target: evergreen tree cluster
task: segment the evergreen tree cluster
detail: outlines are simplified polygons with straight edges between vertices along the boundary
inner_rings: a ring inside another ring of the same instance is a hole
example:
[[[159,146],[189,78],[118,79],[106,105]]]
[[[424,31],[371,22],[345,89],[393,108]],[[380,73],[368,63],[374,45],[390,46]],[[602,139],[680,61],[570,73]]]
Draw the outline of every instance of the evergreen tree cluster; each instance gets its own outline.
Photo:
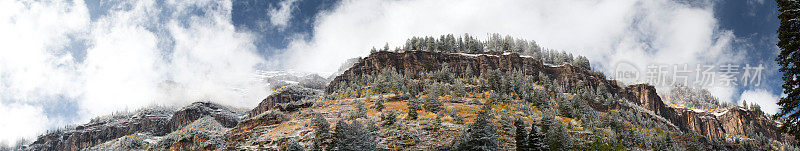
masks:
[[[420,37],[413,37],[407,40],[402,50],[408,51],[412,50],[451,53],[468,53],[472,54],[489,53],[494,53],[511,52],[529,56],[540,59],[545,63],[557,65],[566,64],[587,69],[592,69],[587,57],[581,56],[574,56],[570,53],[543,48],[534,41],[529,41],[524,39],[514,38],[508,35],[504,36],[497,33],[488,34],[487,40],[480,40],[468,34],[456,37],[452,34],[442,35],[438,38],[430,36]],[[388,46],[385,46],[385,51],[388,51]],[[373,51],[379,51],[374,48]],[[399,51],[399,48],[394,51]]]
[[[517,118],[514,123],[516,131],[515,132],[515,142],[517,151],[542,151],[549,150],[549,146],[545,142],[545,136],[537,129],[535,124],[531,124],[531,128],[530,132],[526,131],[524,122],[521,118]]]
[[[562,79],[552,79],[543,73],[529,75],[517,70],[504,71],[500,69],[476,71],[469,67],[456,73],[448,64],[442,64],[439,70],[419,73],[408,73],[417,71],[402,71],[407,74],[400,74],[394,69],[383,69],[378,73],[372,73],[358,77],[350,77],[349,81],[331,85],[336,88],[331,95],[338,98],[348,98],[369,96],[376,94],[395,93],[398,99],[405,102],[408,107],[407,113],[384,112],[383,99],[375,100],[375,109],[382,113],[380,118],[383,124],[399,126],[395,118],[401,118],[407,122],[415,122],[424,111],[437,113],[436,119],[422,118],[430,123],[424,130],[438,133],[444,116],[450,116],[454,123],[463,124],[465,120],[454,107],[444,107],[445,102],[484,105],[470,125],[464,130],[464,134],[453,141],[449,149],[460,150],[502,150],[504,143],[500,142],[499,137],[513,136],[516,141],[513,145],[519,150],[626,150],[630,149],[661,150],[679,150],[683,147],[714,148],[720,144],[731,143],[722,138],[702,137],[707,139],[697,140],[681,139],[682,143],[689,140],[690,145],[677,145],[675,138],[681,137],[692,138],[698,135],[672,132],[666,120],[644,108],[609,91],[612,87],[603,82],[588,84],[583,81],[566,81]],[[525,45],[517,39],[512,40],[507,36],[491,35],[488,41],[481,41],[471,37],[467,40],[450,35],[437,39],[432,37],[412,38],[402,50],[414,50],[456,53],[492,53],[501,52],[534,53],[546,63],[556,65],[567,63],[591,69],[586,58],[552,50],[531,48],[535,43],[529,42]],[[492,113],[492,106],[505,111],[516,111],[532,121],[529,125],[508,113]],[[748,134],[749,137],[761,142],[769,142],[760,134]],[[615,109],[604,109],[603,113],[598,113],[597,106],[615,106]],[[715,106],[727,106],[727,104],[703,104]],[[747,109],[756,110],[760,107],[748,107]],[[693,94],[689,97],[705,97]],[[497,115],[502,118],[496,118],[492,115]],[[712,97],[707,100],[716,100]],[[599,78],[604,78],[601,73]],[[343,123],[349,126],[353,124]]]
[[[329,151],[369,151],[376,150],[377,141],[375,135],[369,127],[374,127],[369,125],[362,124],[357,120],[346,120],[342,119],[337,122],[335,129],[331,131],[330,125],[326,119],[318,113],[312,120],[312,126],[314,129],[314,136],[312,150]],[[292,148],[290,144],[290,148]]]

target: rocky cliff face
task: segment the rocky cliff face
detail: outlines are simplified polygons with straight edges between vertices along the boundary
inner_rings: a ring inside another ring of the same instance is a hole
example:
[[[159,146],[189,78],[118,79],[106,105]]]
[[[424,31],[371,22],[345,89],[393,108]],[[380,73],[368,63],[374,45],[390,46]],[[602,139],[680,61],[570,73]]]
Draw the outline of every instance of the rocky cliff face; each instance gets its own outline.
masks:
[[[168,121],[176,110],[169,108],[165,108],[158,107],[139,110],[134,113],[125,113],[98,118],[93,120],[89,123],[68,129],[59,130],[41,136],[25,150],[70,150],[72,151],[90,147],[116,138],[137,133],[146,133],[154,135],[163,135],[169,132],[163,127],[167,127]]]
[[[197,102],[176,111],[174,108],[158,107],[145,108],[133,113],[124,113],[98,118],[93,120],[89,123],[77,126],[72,128],[51,132],[41,136],[25,150],[79,150],[90,147],[125,136],[136,134],[143,134],[149,136],[163,136],[169,133],[180,129],[201,118],[205,117],[213,119],[221,125],[228,128],[234,127],[239,121],[244,114],[244,111],[234,109],[218,104],[206,102]]]
[[[664,118],[669,120],[675,125],[685,132],[693,132],[705,136],[725,138],[729,137],[749,135],[748,133],[760,133],[765,137],[776,140],[783,141],[784,137],[777,133],[777,123],[771,120],[762,113],[748,110],[738,107],[730,108],[715,112],[711,112],[695,109],[669,107],[662,101],[656,92],[654,87],[649,85],[639,84],[626,87],[624,93],[628,100],[633,101],[643,107],[656,113]]]
[[[310,101],[302,101],[303,99],[308,98],[315,96],[321,93],[316,90],[307,88],[297,85],[290,85],[282,88],[278,90],[274,93],[270,95],[263,100],[253,109],[249,112],[247,117],[251,118],[256,116],[262,113],[270,110],[275,109],[282,111],[290,111],[294,110],[298,108],[309,107],[314,103]]]
[[[214,103],[208,102],[195,102],[175,112],[168,124],[170,132],[180,129],[196,120],[207,116],[211,117],[218,122],[223,126],[229,128],[236,126],[241,117],[245,113],[242,111],[236,110],[225,106]]]
[[[518,70],[528,75],[536,75],[542,73],[570,87],[576,86],[578,82],[582,82],[589,87],[604,87],[609,92],[620,96],[662,117],[684,132],[695,133],[706,136],[723,138],[729,136],[746,134],[750,130],[757,133],[761,133],[766,137],[777,140],[781,140],[775,129],[777,124],[761,113],[735,108],[728,109],[723,112],[710,112],[681,108],[670,107],[662,101],[653,86],[643,84],[633,85],[622,88],[614,80],[606,80],[603,75],[580,68],[567,65],[546,65],[537,59],[512,53],[508,54],[453,54],[416,51],[409,51],[404,53],[386,52],[378,52],[360,60],[342,74],[333,79],[325,92],[331,92],[334,85],[341,82],[347,82],[349,77],[378,73],[382,69],[388,68],[410,77],[415,78],[426,72],[439,70],[443,65],[448,65],[455,74],[462,74],[468,68],[472,68],[474,74],[478,75],[489,70],[498,69],[502,71]],[[621,107],[617,105],[603,106],[593,105],[593,107],[611,109]]]
[[[439,53],[423,51],[409,51],[402,53],[388,52],[385,51],[372,54],[356,63],[342,74],[333,79],[326,90],[326,92],[331,92],[334,84],[350,81],[349,77],[377,73],[386,68],[393,69],[398,72],[412,78],[416,78],[426,72],[436,71],[446,64],[454,74],[463,74],[469,67],[475,76],[479,75],[490,70],[498,69],[504,72],[509,71],[517,70],[529,75],[537,75],[541,72],[554,79],[559,80],[570,87],[575,86],[580,80],[587,86],[596,87],[601,86],[605,86],[607,90],[614,92],[620,90],[615,81],[607,81],[603,75],[568,65],[547,65],[542,63],[541,60],[526,56],[521,56],[515,53],[505,54],[455,54]]]

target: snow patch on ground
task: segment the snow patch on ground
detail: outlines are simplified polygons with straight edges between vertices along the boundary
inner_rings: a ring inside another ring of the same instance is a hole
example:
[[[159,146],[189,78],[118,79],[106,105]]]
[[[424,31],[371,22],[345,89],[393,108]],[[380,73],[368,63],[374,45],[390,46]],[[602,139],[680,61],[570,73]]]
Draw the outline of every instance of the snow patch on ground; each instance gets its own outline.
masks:
[[[714,114],[716,116],[720,116],[725,114],[729,111],[727,110],[725,110],[721,112],[715,112],[711,113]]]
[[[470,57],[477,57],[482,55],[492,57],[500,57],[496,55],[486,54],[475,54],[459,53],[450,53],[453,54],[460,55]]]

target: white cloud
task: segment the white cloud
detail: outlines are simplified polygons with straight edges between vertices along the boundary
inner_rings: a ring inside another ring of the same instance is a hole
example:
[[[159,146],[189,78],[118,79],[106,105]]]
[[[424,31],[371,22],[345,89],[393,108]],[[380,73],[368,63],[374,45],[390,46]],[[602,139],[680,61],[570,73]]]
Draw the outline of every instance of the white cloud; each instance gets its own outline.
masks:
[[[12,145],[12,143],[16,142],[21,138],[31,139],[31,136],[37,135],[47,128],[48,120],[40,107],[39,107],[16,103],[12,104],[5,104],[0,100],[0,122],[0,132],[1,136],[0,137],[0,146],[5,146]]]
[[[292,17],[292,12],[295,6],[293,4],[298,0],[284,0],[279,3],[279,7],[274,8],[269,10],[268,13],[269,19],[271,24],[276,27],[280,30],[285,29],[289,24],[289,22]]]
[[[171,77],[174,82],[181,83],[186,87],[188,95],[193,97],[192,101],[199,99],[210,99],[223,101],[227,104],[242,106],[254,106],[251,102],[256,102],[267,95],[266,86],[256,77],[253,69],[255,65],[265,63],[264,59],[256,54],[252,35],[236,32],[234,26],[227,21],[231,19],[220,19],[214,17],[226,17],[231,15],[216,14],[207,18],[195,18],[190,21],[188,28],[181,27],[177,21],[173,21],[168,25],[171,33],[175,40],[175,45],[170,66]]]
[[[152,104],[181,105],[200,100],[209,100],[240,107],[254,106],[269,93],[266,87],[256,75],[254,68],[266,61],[256,53],[253,36],[248,33],[237,32],[231,22],[231,2],[211,0],[186,2],[178,1],[168,1],[162,4],[154,1],[125,1],[114,4],[106,13],[94,20],[90,19],[86,4],[79,0],[68,2],[32,2],[0,1],[0,37],[0,92],[0,137],[0,141],[11,142],[21,137],[31,138],[47,129],[57,128],[72,122],[82,123],[93,117],[123,110],[132,110]],[[79,109],[77,117],[47,117],[51,114],[61,115],[63,111],[48,111],[46,105],[67,104],[74,100]],[[73,47],[85,42],[85,48]],[[197,9],[205,12],[197,13]],[[15,130],[8,132],[1,130]]]
[[[74,62],[74,58],[72,54],[63,50],[67,44],[72,43],[71,36],[82,36],[89,22],[88,13],[81,0],[72,3],[62,2],[32,3],[13,1],[0,1],[0,34],[0,41],[3,41],[0,45],[0,143],[10,144],[21,138],[31,139],[35,135],[49,128],[53,127],[52,123],[60,123],[45,116],[41,107],[27,104],[39,102],[43,104],[58,103],[47,98],[54,96],[76,97],[81,94],[80,78],[77,74],[78,65]]]
[[[335,71],[340,62],[353,57],[367,55],[372,46],[382,46],[386,41],[393,47],[402,45],[410,36],[436,36],[449,33],[458,34],[468,33],[482,37],[487,33],[500,33],[535,41],[544,47],[562,50],[586,56],[593,61],[593,66],[608,73],[618,63],[631,62],[643,71],[648,64],[713,64],[725,62],[733,62],[743,59],[742,55],[735,53],[730,45],[736,38],[731,31],[719,29],[711,3],[686,4],[667,0],[620,0],[586,1],[567,0],[557,1],[484,1],[474,0],[440,1],[413,0],[409,1],[363,1],[345,0],[336,9],[318,16],[317,24],[314,28],[314,37],[307,41],[303,39],[296,39],[290,45],[285,56],[275,57],[277,59],[285,58],[297,70],[329,73]],[[715,93],[716,97],[731,101],[734,88],[717,89],[723,93]],[[640,81],[626,81],[626,83],[643,83],[643,75]]]
[[[747,90],[742,93],[739,102],[740,106],[744,99],[745,100],[746,100],[749,106],[752,102],[758,104],[765,113],[774,114],[778,112],[779,108],[777,104],[779,97],[778,95],[775,95],[763,89],[757,89],[755,90]]]

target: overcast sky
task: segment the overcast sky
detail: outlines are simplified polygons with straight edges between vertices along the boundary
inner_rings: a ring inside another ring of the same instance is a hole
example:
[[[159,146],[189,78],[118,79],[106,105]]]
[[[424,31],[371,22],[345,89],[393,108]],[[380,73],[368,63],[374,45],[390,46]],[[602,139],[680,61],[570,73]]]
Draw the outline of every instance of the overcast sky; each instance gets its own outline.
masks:
[[[657,64],[720,65],[729,63],[739,65],[765,65],[761,85],[703,86],[722,101],[738,103],[743,99],[760,104],[767,113],[776,113],[776,101],[781,94],[779,77],[774,61],[777,51],[775,30],[778,24],[775,2],[766,0],[730,1],[611,0],[589,1],[570,0],[496,1],[470,0],[434,1],[423,0],[381,1],[292,0],[278,1],[247,0],[243,1],[209,0],[190,1],[57,1],[51,2],[0,0],[0,89],[0,143],[10,144],[21,138],[32,138],[46,130],[86,122],[92,117],[154,105],[181,105],[200,100],[210,100],[238,107],[252,108],[269,93],[254,74],[254,70],[291,70],[322,73],[333,73],[345,59],[368,55],[369,48],[387,43],[392,47],[399,47],[410,36],[436,36],[449,33],[460,35],[467,33],[483,38],[489,33],[498,33],[535,41],[544,47],[587,56],[596,69],[610,75],[619,63],[629,63],[643,70],[648,65]],[[637,83],[643,81],[631,80],[626,83]]]

